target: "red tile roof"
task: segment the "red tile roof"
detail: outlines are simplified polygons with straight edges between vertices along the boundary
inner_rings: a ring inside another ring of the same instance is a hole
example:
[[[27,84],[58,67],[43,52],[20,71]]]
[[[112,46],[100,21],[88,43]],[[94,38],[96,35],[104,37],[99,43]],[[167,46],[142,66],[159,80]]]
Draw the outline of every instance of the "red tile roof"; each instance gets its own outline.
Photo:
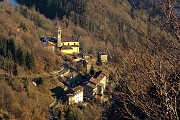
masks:
[[[78,42],[78,39],[72,38],[63,38],[62,37],[61,42]]]
[[[91,77],[91,79],[89,81],[96,84],[100,81],[99,80],[93,77]]]
[[[96,79],[99,81],[101,81],[105,75],[101,73]]]
[[[86,85],[94,89],[96,86],[90,83],[89,83]]]
[[[102,71],[101,74],[105,75],[107,78],[109,75],[107,71],[106,71]]]
[[[75,92],[79,92],[78,91],[80,92],[83,91],[83,87],[81,86],[76,86],[78,87],[74,87],[72,90]]]
[[[91,77],[87,85],[88,86],[94,88],[95,88],[95,84],[96,86],[97,84],[101,86],[103,86],[105,85],[100,83],[100,82],[106,75],[102,72],[95,78],[96,77]]]
[[[89,81],[93,83],[97,84],[106,76],[102,73],[101,73],[96,77],[98,78],[91,77],[91,79]]]

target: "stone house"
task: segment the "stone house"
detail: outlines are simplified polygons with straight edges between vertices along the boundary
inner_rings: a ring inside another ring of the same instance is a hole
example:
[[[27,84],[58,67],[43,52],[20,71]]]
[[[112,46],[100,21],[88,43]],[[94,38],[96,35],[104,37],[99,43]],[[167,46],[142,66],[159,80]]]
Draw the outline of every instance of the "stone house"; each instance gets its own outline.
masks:
[[[102,63],[107,63],[108,61],[108,55],[104,53],[101,53],[100,55],[100,59]]]
[[[83,87],[81,86],[76,86],[78,87],[74,87],[68,94],[65,95],[68,97],[68,102],[71,106],[71,104],[83,102]]]
[[[84,86],[84,96],[88,98],[92,99],[93,97],[100,96],[102,97],[104,93],[106,87],[108,83],[108,79],[107,75],[105,75],[101,70],[98,74],[98,75],[95,76],[90,78],[89,82]]]

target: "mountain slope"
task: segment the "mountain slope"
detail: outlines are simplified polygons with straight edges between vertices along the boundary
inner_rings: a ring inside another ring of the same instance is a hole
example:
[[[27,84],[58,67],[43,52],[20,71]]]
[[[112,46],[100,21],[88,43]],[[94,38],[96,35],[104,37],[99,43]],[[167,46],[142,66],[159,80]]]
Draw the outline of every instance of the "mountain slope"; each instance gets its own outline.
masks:
[[[62,23],[58,23],[58,18],[55,19],[55,25],[60,25],[63,28],[63,36],[80,36],[81,47],[87,52],[95,54],[100,51],[108,52],[110,57],[109,61],[108,70],[110,73],[110,81],[116,83],[116,87],[111,92],[108,96],[112,95],[109,100],[109,107],[108,104],[104,112],[106,118],[111,119],[159,119],[157,118],[166,119],[173,119],[177,118],[177,113],[179,113],[180,107],[178,96],[179,96],[179,69],[180,61],[179,63],[180,45],[176,38],[169,33],[162,25],[162,17],[156,14],[155,18],[150,17],[143,9],[134,9],[127,0],[79,0],[75,1],[69,0],[58,0],[56,1],[50,0],[42,2],[32,0],[30,1],[20,1],[30,7],[34,4],[39,11],[48,17],[53,18],[57,15]],[[53,31],[52,24],[48,26],[41,26],[46,24],[39,24],[34,18],[38,17],[28,17],[29,12],[26,12],[27,8],[23,9],[19,11],[24,17],[35,21],[36,26],[40,25],[40,31],[46,31]],[[29,41],[29,45],[35,46],[39,43],[34,44]],[[31,35],[37,37],[38,32],[35,32]],[[53,11],[49,10],[52,6],[56,7]],[[48,16],[52,13],[53,16]]]
[[[85,51],[95,54],[100,51],[105,51],[109,53],[110,59],[108,70],[110,73],[110,78],[112,82],[116,82],[116,86],[114,90],[112,90],[110,102],[111,104],[105,108],[104,113],[106,118],[111,119],[178,119],[180,107],[180,99],[178,98],[179,94],[179,68],[180,63],[179,59],[180,49],[180,45],[176,36],[168,31],[172,31],[168,21],[164,21],[164,17],[160,14],[156,14],[152,17],[147,12],[142,9],[134,9],[127,0],[80,0],[75,1],[67,0],[57,0],[56,2],[52,0],[48,0],[49,4],[43,5],[40,7],[41,3],[31,0],[29,5],[19,0],[20,2],[29,6],[35,5],[38,9],[48,17],[54,18],[48,14],[52,13],[45,10],[51,6],[55,6],[53,13],[58,11],[56,15],[61,19],[67,20],[64,28],[71,27],[68,21],[72,21],[76,26],[80,26],[88,31],[93,38],[85,39],[82,40],[82,48],[85,48]],[[82,33],[76,29],[76,34],[83,37]]]
[[[34,82],[32,78],[37,76],[46,75],[50,72],[55,70],[59,70],[61,68],[61,64],[62,60],[60,56],[56,56],[47,50],[42,46],[40,42],[39,37],[43,35],[52,35],[52,31],[46,29],[46,32],[41,28],[39,26],[35,25],[33,21],[22,16],[19,12],[14,10],[13,7],[0,2],[0,63],[0,98],[2,101],[0,102],[1,110],[0,115],[0,119],[17,119],[21,120],[28,119],[26,120],[39,119],[48,119],[49,117],[48,105],[54,101],[53,97],[50,95],[54,94],[49,90],[61,85],[57,79],[45,80],[43,85],[39,85],[35,87],[32,82]],[[27,54],[32,55],[35,63],[32,68],[25,67],[27,62],[31,58],[26,58],[20,59],[20,56],[26,56],[26,52]],[[34,15],[31,14],[32,19],[35,15],[39,18],[43,18],[44,21],[47,22],[53,26],[52,22],[41,15],[37,12],[26,9],[30,12],[36,14]],[[57,63],[55,65],[50,63]]]

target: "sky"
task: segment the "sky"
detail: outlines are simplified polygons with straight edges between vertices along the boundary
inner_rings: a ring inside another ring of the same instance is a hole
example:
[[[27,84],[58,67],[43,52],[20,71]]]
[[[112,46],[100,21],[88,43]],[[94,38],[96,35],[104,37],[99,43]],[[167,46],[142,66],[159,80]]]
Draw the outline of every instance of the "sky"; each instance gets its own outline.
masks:
[[[17,5],[17,4],[16,0],[6,0],[4,1],[8,4],[12,4],[14,7],[14,9]]]
[[[16,0],[11,0],[11,4],[12,3],[14,7],[16,7],[16,3],[17,5]]]

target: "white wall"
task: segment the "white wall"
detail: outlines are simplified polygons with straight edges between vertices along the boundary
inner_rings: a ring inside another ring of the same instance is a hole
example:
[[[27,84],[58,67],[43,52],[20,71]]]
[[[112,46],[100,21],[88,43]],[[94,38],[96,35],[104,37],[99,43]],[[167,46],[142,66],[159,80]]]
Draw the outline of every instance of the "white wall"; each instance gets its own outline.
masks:
[[[83,102],[83,91],[78,93],[74,96],[75,103]]]

